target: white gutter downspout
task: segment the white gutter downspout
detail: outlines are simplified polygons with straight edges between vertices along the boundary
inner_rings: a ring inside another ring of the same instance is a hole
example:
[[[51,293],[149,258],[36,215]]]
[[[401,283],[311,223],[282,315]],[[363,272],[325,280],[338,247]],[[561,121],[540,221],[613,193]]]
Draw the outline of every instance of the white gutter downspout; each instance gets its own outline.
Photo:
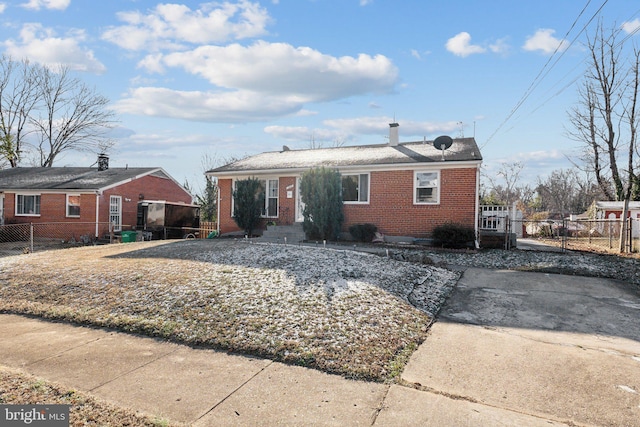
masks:
[[[217,190],[217,197],[216,218],[216,223],[217,235],[219,238],[220,234],[220,214],[221,198],[220,189],[218,185],[219,184],[216,184]]]
[[[479,226],[478,228],[479,220],[479,205],[480,201],[479,200],[480,178],[480,171],[481,165],[478,165],[476,175],[476,183],[475,206],[475,226],[474,224],[476,240],[475,243],[476,249],[479,249]]]
[[[99,208],[100,204],[99,203],[99,199],[100,193],[96,191],[96,206],[95,225],[95,237],[98,238],[99,236]]]

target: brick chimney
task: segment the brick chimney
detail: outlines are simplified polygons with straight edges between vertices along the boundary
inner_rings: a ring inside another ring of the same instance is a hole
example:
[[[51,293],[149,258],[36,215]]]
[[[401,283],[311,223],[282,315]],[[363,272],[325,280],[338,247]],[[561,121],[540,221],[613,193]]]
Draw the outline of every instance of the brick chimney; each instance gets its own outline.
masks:
[[[108,170],[109,166],[109,157],[105,154],[99,154],[98,157],[98,171],[103,171]]]
[[[398,130],[399,124],[397,123],[390,123],[389,126],[390,126],[389,143],[390,146],[397,146],[399,143],[399,128]]]

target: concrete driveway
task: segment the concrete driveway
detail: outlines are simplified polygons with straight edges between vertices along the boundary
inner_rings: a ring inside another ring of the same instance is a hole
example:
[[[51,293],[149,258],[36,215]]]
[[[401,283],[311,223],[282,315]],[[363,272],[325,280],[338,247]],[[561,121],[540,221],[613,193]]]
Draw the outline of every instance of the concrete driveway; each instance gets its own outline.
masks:
[[[509,425],[509,417],[515,420],[527,414],[543,423],[565,423],[571,425],[623,426],[640,426],[640,294],[632,286],[612,280],[559,275],[470,268],[465,271],[462,279],[431,330],[430,335],[413,356],[401,377],[419,390],[478,405],[476,412],[480,414],[483,408],[502,411],[502,418],[488,422],[494,425]],[[416,425],[430,420],[416,420]]]

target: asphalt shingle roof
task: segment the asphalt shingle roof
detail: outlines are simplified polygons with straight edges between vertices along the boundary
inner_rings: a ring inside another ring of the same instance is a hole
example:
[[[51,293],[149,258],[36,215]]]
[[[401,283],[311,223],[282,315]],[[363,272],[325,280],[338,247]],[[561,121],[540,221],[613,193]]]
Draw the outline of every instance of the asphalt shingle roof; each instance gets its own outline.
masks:
[[[160,168],[110,168],[101,172],[97,168],[75,167],[19,167],[0,170],[0,191],[5,190],[97,190],[115,185],[133,178],[150,174],[157,174],[169,178]]]
[[[248,173],[263,172],[275,170],[286,170],[307,169],[317,167],[345,167],[395,165],[413,165],[423,163],[443,163],[443,153],[435,148],[432,141],[420,141],[400,144],[396,146],[385,144],[299,150],[286,150],[274,152],[267,152],[249,157],[214,169],[206,173],[212,175],[228,175],[232,173]],[[469,161],[474,162],[482,161],[482,157],[474,138],[459,138],[453,140],[452,146],[444,152],[444,162],[454,161],[459,162]]]

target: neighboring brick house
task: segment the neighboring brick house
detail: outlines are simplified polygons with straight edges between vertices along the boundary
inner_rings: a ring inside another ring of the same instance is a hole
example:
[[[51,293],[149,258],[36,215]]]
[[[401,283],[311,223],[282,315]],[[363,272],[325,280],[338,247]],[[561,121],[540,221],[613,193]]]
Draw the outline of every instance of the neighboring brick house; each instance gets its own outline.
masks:
[[[77,238],[83,235],[99,237],[109,231],[108,223],[114,224],[115,231],[135,227],[137,218],[137,207],[140,200],[160,200],[191,204],[193,199],[190,193],[161,168],[111,168],[103,161],[98,168],[68,167],[23,167],[0,170],[0,224],[39,223],[63,223],[60,232]]]
[[[303,221],[303,206],[298,190],[301,174],[314,167],[333,167],[341,173],[343,181],[344,217],[343,232],[352,224],[374,223],[380,232],[388,236],[429,237],[436,226],[449,222],[459,223],[477,230],[477,218],[479,198],[479,175],[482,158],[474,138],[455,138],[451,147],[444,151],[436,149],[431,141],[398,143],[397,124],[392,124],[389,144],[298,150],[284,149],[278,152],[267,152],[246,158],[206,172],[208,176],[217,178],[219,193],[218,223],[221,234],[240,231],[232,218],[234,181],[251,177],[262,179],[266,194],[263,226],[270,220],[281,226]]]
[[[622,215],[622,211],[625,203],[621,201],[596,201],[596,219],[620,219]],[[628,207],[627,218],[640,219],[640,202],[634,201],[630,201]]]
[[[596,201],[596,220],[610,220],[614,223],[622,218],[622,213],[624,206],[624,201]],[[631,220],[630,224],[632,236],[634,238],[640,238],[640,202],[636,201],[630,201],[628,208],[627,217]],[[607,223],[603,221],[597,223],[598,231],[604,234],[607,232],[605,224]]]

